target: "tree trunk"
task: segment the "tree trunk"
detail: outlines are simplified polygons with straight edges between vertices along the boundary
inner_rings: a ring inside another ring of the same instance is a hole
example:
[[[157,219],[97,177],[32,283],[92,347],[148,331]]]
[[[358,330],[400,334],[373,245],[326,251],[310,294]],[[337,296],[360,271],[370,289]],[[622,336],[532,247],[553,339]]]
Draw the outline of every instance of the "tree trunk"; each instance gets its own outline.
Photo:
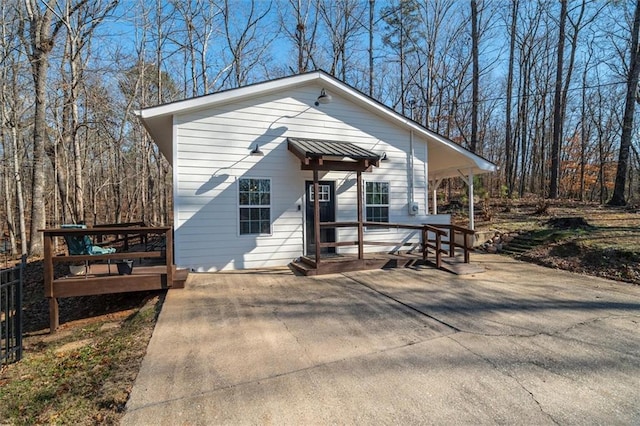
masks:
[[[472,47],[472,89],[471,134],[470,151],[475,153],[477,149],[478,139],[478,116],[479,94],[479,59],[478,46],[479,42],[478,23],[478,17],[477,4],[476,0],[471,0]]]
[[[514,61],[516,29],[518,6],[518,0],[513,0],[512,5],[510,31],[510,37],[509,58],[506,94],[505,141],[505,175],[507,190],[507,194],[509,198],[512,196],[514,183],[513,158],[513,150],[511,114],[514,68]]]
[[[624,112],[617,167],[614,190],[612,197],[607,204],[613,206],[622,206],[626,205],[625,192],[628,165],[633,133],[633,122],[635,110],[635,93],[639,83],[640,67],[640,49],[639,42],[640,20],[640,0],[636,0],[633,29],[631,35],[629,71],[627,82],[627,87]]]
[[[558,198],[559,190],[560,153],[561,149],[563,117],[562,113],[563,109],[562,105],[563,71],[565,35],[565,29],[567,17],[567,0],[560,0],[561,8],[559,26],[559,36],[557,48],[557,55],[556,74],[554,98],[553,133],[551,159],[551,171],[549,191],[549,198],[554,199]]]
[[[46,94],[48,63],[48,52],[36,44],[33,48],[35,53],[32,63],[36,99],[35,104],[33,135],[33,165],[31,195],[32,202],[29,253],[35,256],[41,256],[43,252],[43,238],[39,230],[46,228],[44,188],[45,184],[44,163],[47,124],[46,119]]]
[[[373,95],[374,65],[374,59],[373,55],[374,43],[374,10],[375,0],[369,0],[369,47],[368,51],[369,57],[369,96],[372,97]]]

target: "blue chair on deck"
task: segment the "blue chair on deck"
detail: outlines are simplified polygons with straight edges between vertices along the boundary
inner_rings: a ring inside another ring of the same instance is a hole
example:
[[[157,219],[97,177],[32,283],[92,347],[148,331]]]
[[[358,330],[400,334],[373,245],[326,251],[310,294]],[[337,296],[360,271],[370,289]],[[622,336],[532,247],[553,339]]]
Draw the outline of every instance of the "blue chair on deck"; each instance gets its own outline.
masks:
[[[65,235],[64,238],[68,248],[69,255],[95,255],[110,254],[115,252],[116,248],[104,248],[93,244],[92,239],[87,235]],[[87,229],[86,225],[80,224],[63,224],[60,228],[67,229]],[[85,278],[88,274],[89,262],[85,260]],[[110,260],[108,260],[108,270],[110,275]]]

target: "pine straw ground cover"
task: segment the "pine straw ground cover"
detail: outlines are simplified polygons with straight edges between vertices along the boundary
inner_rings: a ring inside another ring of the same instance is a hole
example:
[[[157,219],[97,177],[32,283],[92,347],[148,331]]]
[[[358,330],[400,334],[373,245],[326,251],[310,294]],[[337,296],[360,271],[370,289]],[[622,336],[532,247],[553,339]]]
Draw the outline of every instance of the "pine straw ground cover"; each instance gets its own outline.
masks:
[[[25,348],[23,360],[0,370],[0,424],[118,424],[124,412],[124,408],[145,352],[164,298],[165,292],[144,292],[60,299],[61,327],[57,334],[48,335],[48,305],[43,295],[42,262],[35,260],[28,264],[25,280]],[[521,231],[539,232],[548,235],[548,243],[539,246],[522,256],[526,260],[549,266],[640,284],[640,209],[614,209],[591,205],[520,200],[508,202],[495,201],[486,206],[487,220],[477,219],[476,226],[478,230]],[[555,229],[548,224],[553,218],[580,217],[590,226],[578,229]],[[467,225],[464,217],[457,217],[461,224]]]

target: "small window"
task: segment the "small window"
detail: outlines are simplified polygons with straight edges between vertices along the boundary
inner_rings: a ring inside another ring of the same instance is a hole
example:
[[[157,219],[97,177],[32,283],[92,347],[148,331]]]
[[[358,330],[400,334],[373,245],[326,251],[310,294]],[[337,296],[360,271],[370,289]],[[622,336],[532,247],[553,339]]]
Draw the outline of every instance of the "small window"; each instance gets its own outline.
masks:
[[[239,180],[239,231],[240,235],[258,234],[271,234],[270,220],[271,200],[271,184],[270,179],[265,179],[243,178]]]
[[[320,184],[319,187],[319,202],[329,202],[331,197],[330,196],[330,185]],[[310,186],[309,187],[309,200],[310,202],[314,202],[314,186],[312,185]]]
[[[389,182],[366,182],[365,189],[365,200],[366,222],[389,222]]]

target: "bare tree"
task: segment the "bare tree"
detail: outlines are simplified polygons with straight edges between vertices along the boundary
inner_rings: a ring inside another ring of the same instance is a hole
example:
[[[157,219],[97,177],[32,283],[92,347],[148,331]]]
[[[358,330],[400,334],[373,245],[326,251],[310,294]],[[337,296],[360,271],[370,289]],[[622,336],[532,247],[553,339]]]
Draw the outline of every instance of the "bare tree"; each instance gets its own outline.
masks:
[[[1,3],[0,10],[1,21],[0,26],[0,139],[3,153],[3,188],[5,215],[12,253],[27,254],[27,243],[24,199],[21,155],[23,132],[26,108],[25,103],[31,102],[25,94],[25,90],[20,76],[24,75],[27,66],[17,38],[16,27],[10,24],[16,20],[15,9],[6,3]],[[20,251],[17,246],[17,236],[20,242]],[[16,209],[18,217],[13,216]]]
[[[635,95],[639,84],[640,68],[640,45],[639,41],[640,23],[640,0],[636,0],[633,24],[630,36],[629,53],[629,65],[626,85],[627,87],[625,101],[624,115],[622,123],[622,131],[618,156],[618,161],[613,195],[608,204],[614,206],[626,206],[625,191],[630,152],[632,144],[632,136],[636,97]]]
[[[45,147],[47,136],[46,110],[47,84],[50,54],[54,46],[56,37],[65,24],[62,20],[54,15],[54,9],[57,5],[57,0],[50,0],[46,3],[41,3],[36,0],[25,0],[24,9],[20,9],[24,15],[20,21],[20,35],[31,64],[35,96],[33,135],[33,167],[31,197],[32,204],[31,211],[31,217],[29,253],[33,255],[41,255],[43,251],[43,241],[38,229],[46,228],[45,203],[44,191],[45,185],[45,173],[44,169]],[[70,15],[85,4],[88,0],[81,0],[70,7]]]
[[[562,99],[564,51],[565,39],[565,30],[567,18],[567,0],[559,0],[561,5],[559,24],[559,29],[557,49],[556,73],[554,99],[553,132],[551,159],[551,173],[549,191],[549,197],[553,199],[558,198],[558,189],[560,166],[560,150],[562,139],[563,110]]]
[[[241,15],[240,19],[233,19],[235,7],[225,0],[222,16],[224,21],[224,31],[228,49],[231,57],[230,63],[224,67],[230,69],[223,81],[223,86],[239,87],[247,84],[250,71],[261,61],[265,59],[263,55],[269,47],[275,35],[271,35],[271,40],[258,34],[268,34],[265,28],[262,32],[261,25],[265,20],[271,9],[270,3],[262,10],[257,9],[261,3],[251,0],[248,10],[236,15]]]
[[[505,131],[505,178],[507,190],[507,194],[510,198],[513,192],[514,182],[513,150],[512,129],[512,118],[511,114],[512,104],[513,82],[514,74],[514,58],[518,9],[519,0],[513,0],[511,4],[511,10],[509,30],[509,37],[510,41],[509,46],[508,71],[506,86]]]
[[[362,34],[364,27],[359,23],[363,20],[366,10],[365,6],[360,0],[320,0],[318,5],[320,14],[329,35],[331,51],[331,65],[329,71],[332,75],[336,75],[344,81],[347,81],[347,75],[349,59],[354,52],[353,47],[357,38]]]
[[[471,10],[471,22],[472,28],[471,32],[472,48],[472,97],[471,126],[471,136],[470,149],[472,152],[476,152],[478,141],[478,118],[479,96],[479,78],[480,78],[478,45],[479,43],[479,32],[478,28],[479,22],[477,0],[470,0]]]
[[[307,71],[316,66],[315,56],[316,48],[316,38],[318,30],[318,15],[319,11],[317,5],[318,0],[282,0],[277,7],[281,28],[285,35],[293,42],[296,53],[296,66],[289,69],[296,73],[302,73]]]

